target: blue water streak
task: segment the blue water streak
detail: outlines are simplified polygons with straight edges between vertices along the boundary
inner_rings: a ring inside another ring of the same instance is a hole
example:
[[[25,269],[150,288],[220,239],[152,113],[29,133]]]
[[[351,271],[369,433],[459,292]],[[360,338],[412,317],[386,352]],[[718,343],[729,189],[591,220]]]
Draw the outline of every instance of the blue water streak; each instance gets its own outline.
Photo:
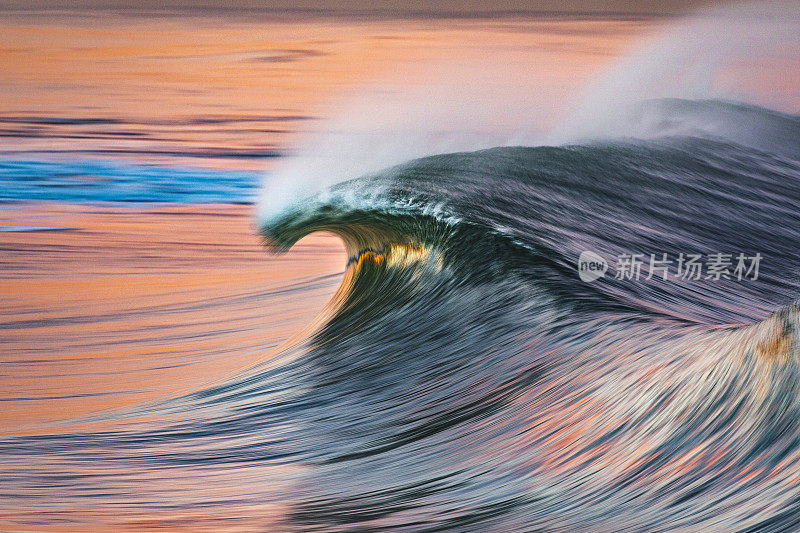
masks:
[[[60,201],[74,203],[101,201],[130,202],[250,203],[254,201],[261,178],[261,173],[252,171],[213,170],[187,167],[153,166],[106,160],[44,161],[14,159],[0,159],[0,202],[31,200]]]

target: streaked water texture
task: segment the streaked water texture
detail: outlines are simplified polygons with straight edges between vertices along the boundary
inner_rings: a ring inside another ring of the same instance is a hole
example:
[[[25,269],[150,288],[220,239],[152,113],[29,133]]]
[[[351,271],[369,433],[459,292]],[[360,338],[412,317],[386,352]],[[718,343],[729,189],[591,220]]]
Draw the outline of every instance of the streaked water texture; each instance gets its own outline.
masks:
[[[407,21],[266,23],[183,18],[32,26],[18,18],[0,33],[0,54],[8,65],[0,111],[0,349],[0,529],[9,531],[544,532],[788,532],[800,530],[800,311],[796,302],[800,285],[800,127],[793,71],[766,46],[779,42],[791,66],[799,32],[795,5],[754,15],[752,10],[686,23],[593,84],[586,82],[637,34],[663,21],[633,17]],[[761,254],[758,279],[615,279],[612,272],[588,284],[579,279],[576,260],[586,250],[610,260],[624,254]],[[333,117],[317,104],[336,87],[356,96]],[[363,79],[388,65],[389,85],[363,89]],[[231,204],[251,202],[260,166],[270,165],[257,206]],[[586,83],[588,97],[567,99]]]
[[[156,524],[137,521],[132,509],[150,506],[164,527],[182,513],[220,527],[259,529],[311,531],[792,531],[800,526],[798,310],[792,301],[798,291],[798,218],[800,166],[795,136],[771,150],[720,137],[681,136],[560,147],[502,148],[429,157],[335,186],[262,221],[263,235],[280,251],[311,232],[339,234],[350,258],[341,287],[310,333],[281,349],[281,356],[224,382],[130,412],[127,425],[2,439],[6,500],[16,507],[35,501],[46,508],[78,510],[97,501],[121,514],[116,527],[145,528]],[[575,259],[586,248],[609,257],[626,251],[661,252],[737,250],[764,255],[760,278],[746,281],[578,280]],[[757,115],[765,127],[797,127],[798,119],[748,107],[740,112]],[[721,101],[702,104],[729,115],[739,109]],[[170,511],[164,510],[160,491],[170,491]]]
[[[134,164],[117,160],[71,160],[63,161],[6,159],[0,159],[0,201],[9,202],[19,200],[73,202],[175,202],[198,203],[250,203],[256,198],[258,185],[262,177],[260,173],[237,170],[211,170],[199,168]]]

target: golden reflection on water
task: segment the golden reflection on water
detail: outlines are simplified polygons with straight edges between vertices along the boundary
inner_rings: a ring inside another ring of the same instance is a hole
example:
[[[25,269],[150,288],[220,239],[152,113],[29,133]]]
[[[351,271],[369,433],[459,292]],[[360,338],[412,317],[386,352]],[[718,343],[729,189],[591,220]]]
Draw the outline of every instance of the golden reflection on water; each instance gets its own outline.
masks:
[[[140,162],[262,169],[271,156],[293,148],[316,120],[342,105],[344,96],[374,80],[393,75],[409,86],[426,81],[413,64],[450,57],[464,63],[494,61],[513,73],[519,86],[546,78],[551,92],[571,94],[657,22],[644,20],[444,21],[327,21],[255,22],[186,18],[16,19],[0,22],[0,155],[19,157],[129,157]],[[339,238],[314,233],[277,258],[262,247],[247,206],[205,205],[126,207],[31,204],[0,207],[0,228],[43,226],[49,231],[0,231],[0,434],[8,436],[79,431],[87,424],[123,424],[122,418],[92,419],[103,413],[198,390],[277,357],[282,341],[302,338],[338,288],[347,256]],[[147,469],[109,461],[83,462],[42,454],[14,456],[3,468],[14,474],[19,497],[12,506],[0,502],[0,529],[58,531],[170,529],[174,531],[273,530],[300,466],[227,464],[222,468]],[[557,404],[543,409],[537,431],[551,431],[547,447],[570,451],[587,432],[620,420],[595,416],[592,399],[576,400],[572,412]],[[385,251],[367,252],[357,260],[398,265],[427,261],[429,250],[398,243]],[[719,457],[695,448],[679,458],[676,476],[702,459],[712,465]],[[612,465],[600,465],[629,471],[637,455],[621,445]],[[762,344],[764,354],[775,357],[787,352],[786,337],[774,336]],[[157,442],[150,454],[182,455],[181,444]],[[351,267],[333,304],[340,300],[353,278]],[[88,493],[114,489],[94,506]],[[647,376],[630,375],[632,386],[645,386]],[[577,455],[558,469],[580,468]],[[641,457],[654,443],[644,441],[635,450]],[[146,411],[136,421],[147,425]]]
[[[2,386],[0,390],[0,432],[7,434],[44,430],[40,425],[67,421],[131,403],[197,389],[269,358],[275,347],[306,325],[331,297],[339,284],[346,257],[338,238],[318,233],[307,237],[284,256],[268,255],[251,226],[250,207],[225,205],[155,207],[142,209],[41,205],[0,211],[0,228],[33,220],[68,229],[57,231],[0,232],[0,245],[4,249],[0,282],[0,344],[3,348]]]
[[[0,88],[0,137],[3,141],[2,153],[23,157],[35,153],[84,156],[119,156],[158,162],[181,160],[191,164],[262,168],[268,158],[297,145],[300,135],[314,127],[315,120],[341,108],[352,93],[373,82],[390,80],[406,86],[427,83],[429,72],[419,64],[446,60],[449,65],[483,64],[513,74],[512,87],[536,87],[529,100],[534,104],[546,90],[568,95],[656,22],[639,20],[451,21],[336,21],[248,22],[209,18],[154,18],[38,19],[9,17],[0,27],[0,63],[3,73]]]

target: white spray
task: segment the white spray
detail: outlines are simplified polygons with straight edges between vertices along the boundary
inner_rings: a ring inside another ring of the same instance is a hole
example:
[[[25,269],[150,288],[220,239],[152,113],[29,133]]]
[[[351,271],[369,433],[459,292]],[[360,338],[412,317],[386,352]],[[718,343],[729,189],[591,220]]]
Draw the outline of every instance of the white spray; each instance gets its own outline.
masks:
[[[541,55],[527,64],[508,64],[491,57],[413,66],[413,77],[423,83],[388,82],[365,90],[327,120],[323,120],[294,154],[285,158],[264,182],[258,207],[258,223],[265,224],[293,204],[338,182],[368,174],[417,157],[448,152],[473,150],[502,145],[556,145],[616,137],[649,137],[701,130],[720,135],[726,127],[702,115],[675,115],[677,111],[664,104],[642,115],[641,102],[662,98],[722,98],[743,100],[796,112],[800,102],[798,71],[800,64],[800,9],[795,2],[762,2],[715,9],[672,23],[622,59],[572,98],[564,96],[565,86],[548,81],[546,68],[539,72]],[[759,83],[777,78],[783,88],[779,93],[764,91]],[[404,78],[397,71],[393,79]]]

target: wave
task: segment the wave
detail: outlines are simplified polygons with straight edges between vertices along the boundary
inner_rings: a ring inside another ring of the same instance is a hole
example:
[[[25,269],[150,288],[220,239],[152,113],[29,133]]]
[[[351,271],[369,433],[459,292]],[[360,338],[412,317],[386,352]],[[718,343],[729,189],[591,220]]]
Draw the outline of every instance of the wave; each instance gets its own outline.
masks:
[[[786,273],[793,271],[800,169],[800,119],[751,106],[721,102],[669,101],[651,103],[661,135],[648,139],[623,139],[560,147],[508,147],[427,157],[330,187],[324,191],[285,206],[277,215],[261,216],[262,231],[277,248],[285,248],[312,231],[330,231],[341,235],[352,257],[366,250],[378,251],[395,244],[436,250],[446,264],[476,273],[489,267],[528,271],[549,281],[538,285],[575,285],[577,256],[588,249],[610,259],[626,254],[660,254],[761,253],[764,257],[759,278],[748,283],[723,279],[710,283],[673,282],[655,279],[644,282],[607,279],[590,290],[625,306],[706,323],[741,322],[758,318],[795,298],[797,285]],[[673,136],[675,129],[685,132],[685,121],[699,113],[708,115],[695,120],[713,126],[712,115],[739,133],[738,123],[750,122],[754,133],[726,138],[721,128]]]
[[[3,493],[16,526],[139,530],[163,527],[284,531],[513,532],[699,531],[776,532],[800,530],[800,257],[800,117],[713,97],[712,82],[743,56],[751,59],[797,43],[797,7],[783,1],[775,7],[740,7],[683,22],[588,88],[586,100],[565,109],[571,116],[542,144],[555,97],[523,85],[517,63],[467,61],[467,69],[426,65],[443,83],[380,93],[378,98],[360,98],[341,124],[324,124],[313,146],[281,161],[263,191],[258,223],[266,244],[280,253],[312,232],[333,232],[345,242],[348,260],[340,289],[310,328],[270,352],[269,360],[199,390],[40,429],[39,434],[1,435]],[[0,199],[57,197],[74,201],[250,201],[254,175],[85,161],[65,164],[18,160],[0,163]],[[309,307],[311,288],[326,286],[332,277],[314,277],[283,287],[202,301],[206,293],[191,291],[192,304],[147,307],[147,314],[180,312],[201,307],[225,320],[204,319],[183,336],[143,316],[118,315],[146,356],[162,338],[198,340],[198,344],[167,354],[172,365],[188,350],[225,358],[236,349],[203,341],[221,332],[239,336],[247,350],[257,351],[265,336],[256,322],[261,312],[280,324],[287,300]],[[164,141],[179,129],[214,126],[192,147],[160,156],[256,159],[277,155],[229,138],[284,118],[218,116],[140,123],[131,120],[17,116],[0,118],[24,154],[29,139],[76,138],[76,126],[93,139]],[[695,278],[676,271],[688,256],[699,256],[706,270]],[[665,275],[647,275],[648,262],[671,259]],[[597,279],[583,280],[579,258],[590,256]],[[713,277],[709,264],[726,256],[731,261],[724,275]],[[642,261],[642,276],[625,275],[623,259]],[[734,273],[736,257],[749,258],[750,270]],[[35,246],[50,246],[61,234],[43,234]],[[115,154],[89,144],[72,152]],[[140,141],[124,154],[154,153]],[[104,343],[107,328],[83,342]],[[529,146],[507,146],[509,139],[530,139]]]
[[[792,531],[800,526],[800,493],[795,482],[800,451],[800,381],[797,258],[800,194],[797,117],[724,102],[655,102],[655,111],[720,114],[758,123],[762,135],[731,140],[718,131],[558,147],[511,147],[427,157],[333,186],[262,221],[262,233],[272,246],[282,251],[310,232],[325,231],[341,235],[350,256],[348,270],[330,311],[294,367],[304,381],[301,440],[310,443],[302,496],[294,500],[287,524],[300,530],[419,531],[653,531],[709,529],[716,531]],[[761,253],[764,262],[758,279],[684,280],[605,278],[588,283],[579,280],[576,258],[587,249],[609,259],[625,253]]]

